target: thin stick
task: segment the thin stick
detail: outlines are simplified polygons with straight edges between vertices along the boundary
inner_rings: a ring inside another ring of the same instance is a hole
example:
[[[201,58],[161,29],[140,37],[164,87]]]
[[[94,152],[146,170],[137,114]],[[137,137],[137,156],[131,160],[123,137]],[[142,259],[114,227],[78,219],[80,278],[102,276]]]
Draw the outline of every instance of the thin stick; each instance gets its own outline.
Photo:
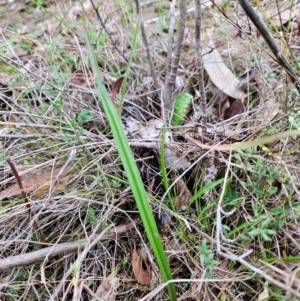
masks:
[[[128,60],[119,48],[117,44],[114,39],[113,39],[111,34],[108,30],[105,24],[102,19],[100,14],[96,6],[95,5],[93,0],[90,0],[91,3],[93,8],[96,13],[97,17],[99,20],[104,30],[107,34],[113,46],[124,60],[125,60],[126,63],[129,64],[129,62]],[[138,72],[136,71],[134,67],[130,66],[130,68],[134,73],[138,75]]]
[[[143,17],[141,13],[140,8],[139,0],[135,0],[136,6],[136,10],[139,17],[139,21],[142,35],[142,38],[146,48],[147,57],[150,69],[151,75],[152,76],[155,88],[157,89],[159,88],[159,84],[157,80],[156,74],[153,63],[151,55],[147,37],[145,30]]]
[[[173,91],[174,86],[181,55],[183,46],[185,32],[187,13],[187,1],[185,0],[181,0],[180,3],[179,27],[178,36],[175,53],[174,53],[172,62],[171,67],[170,74],[166,79],[165,91],[164,96],[164,101],[165,109],[168,110],[170,109],[170,101],[172,97]]]
[[[23,254],[8,257],[0,260],[0,272],[6,270],[10,268],[22,266],[43,261],[47,258],[50,258],[62,254],[67,254],[75,252],[85,247],[87,240],[77,240],[77,241],[65,243],[58,244],[31,252]],[[108,232],[101,240],[109,241],[117,238],[116,237],[134,229],[136,224],[135,223],[136,221],[132,222],[134,223],[116,226],[108,231]]]
[[[173,42],[173,38],[175,23],[175,10],[176,0],[172,0],[174,1],[170,1],[170,20],[168,34],[167,56],[166,67],[165,88],[164,94],[162,98],[162,103],[161,107],[162,113],[162,119],[165,120],[165,117],[169,108],[165,103],[166,93],[167,93],[166,88],[168,84],[169,79],[172,60]]]
[[[201,17],[202,11],[201,4],[201,0],[196,0],[196,13],[195,34],[195,43],[196,57],[197,63],[196,67],[197,71],[199,88],[200,94],[200,102],[202,117],[201,121],[202,125],[202,133],[205,134],[207,133],[206,124],[207,126],[207,103],[204,85],[203,64],[202,56],[201,37]]]
[[[26,207],[28,211],[30,220],[34,217],[34,215],[31,209],[31,207],[25,192],[23,187],[22,182],[13,162],[9,159],[11,158],[7,158],[6,160],[10,167],[16,179],[21,191],[22,196],[25,202]],[[39,228],[35,220],[33,218],[33,226],[35,230],[39,235],[42,242],[46,243],[47,242],[42,232]]]
[[[280,50],[277,44],[271,34],[262,18],[257,14],[251,5],[248,0],[238,0],[239,3],[247,15],[261,34],[270,48],[276,58],[278,63],[285,69],[292,82],[295,86],[297,89],[299,93],[300,91],[300,82],[297,75],[288,62]]]

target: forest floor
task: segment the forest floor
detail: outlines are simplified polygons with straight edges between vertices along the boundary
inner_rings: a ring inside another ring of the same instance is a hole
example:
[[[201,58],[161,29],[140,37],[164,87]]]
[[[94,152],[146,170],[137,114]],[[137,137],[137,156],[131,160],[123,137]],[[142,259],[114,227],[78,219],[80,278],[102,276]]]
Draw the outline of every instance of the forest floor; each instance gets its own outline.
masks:
[[[261,35],[235,1],[203,1],[201,37],[204,77],[199,83],[195,45],[195,1],[187,1],[188,10],[182,50],[170,104],[164,103],[168,70],[167,61],[173,51],[174,55],[179,34],[179,0],[174,10],[175,28],[171,41],[170,36],[171,1],[154,0],[150,1],[100,0],[89,1],[1,0],[0,8],[0,300],[9,300],[216,300],[229,301],[300,300],[300,229],[298,225],[300,213],[300,152],[299,148],[300,112],[299,91],[279,64]],[[296,1],[252,1],[253,7],[262,17],[282,53],[296,73],[300,74],[300,8]],[[141,33],[141,22],[144,26],[155,76],[151,70],[144,39]],[[169,270],[172,276],[177,297],[172,296],[172,285],[167,290],[163,285],[170,277]],[[201,82],[204,86],[207,119],[205,123],[201,93]],[[134,192],[137,188],[147,200],[140,200]],[[128,170],[132,170],[137,184],[131,180]],[[115,115],[108,115],[107,103]],[[172,119],[177,111],[179,120]],[[136,3],[141,7],[138,15]],[[169,49],[168,40],[174,44]],[[164,252],[155,243],[163,246]]]

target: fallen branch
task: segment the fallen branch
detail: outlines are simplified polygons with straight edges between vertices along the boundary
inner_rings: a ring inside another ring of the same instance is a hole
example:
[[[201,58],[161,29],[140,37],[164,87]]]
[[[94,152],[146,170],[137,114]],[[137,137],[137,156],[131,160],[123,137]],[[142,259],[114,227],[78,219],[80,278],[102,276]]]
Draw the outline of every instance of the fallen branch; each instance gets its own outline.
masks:
[[[72,242],[58,244],[35,251],[23,254],[8,257],[4,259],[0,259],[0,272],[6,270],[10,268],[28,265],[35,263],[40,262],[48,258],[56,256],[62,254],[67,254],[75,252],[84,248],[88,241],[86,240],[80,240]],[[115,239],[116,236],[127,232],[135,227],[135,222],[131,222],[133,223],[124,224],[111,228],[108,232],[102,239],[105,240],[110,240]]]
[[[0,260],[0,271],[4,271],[10,268],[22,266],[31,264],[43,261],[47,258],[62,254],[66,254],[71,253],[83,248],[87,242],[82,240],[68,243],[64,243],[55,245],[35,251],[23,254],[8,257]]]

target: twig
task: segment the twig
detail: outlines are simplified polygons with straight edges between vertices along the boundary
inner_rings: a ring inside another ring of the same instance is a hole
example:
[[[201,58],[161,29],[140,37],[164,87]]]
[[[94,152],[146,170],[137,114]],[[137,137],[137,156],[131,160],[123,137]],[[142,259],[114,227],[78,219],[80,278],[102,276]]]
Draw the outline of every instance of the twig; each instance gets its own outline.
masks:
[[[93,231],[93,232],[88,238],[81,253],[78,253],[77,259],[75,261],[71,266],[73,271],[74,267],[76,267],[76,271],[73,277],[78,280],[80,279],[79,274],[80,276],[80,267],[82,263],[82,262],[85,258],[90,250],[92,248],[97,244],[99,240],[103,240],[105,237],[106,232],[111,228],[114,226],[112,225],[107,226],[104,230],[102,230],[100,234],[96,234],[99,229],[103,224],[103,223],[99,221],[99,222]],[[61,290],[57,287],[51,296],[51,298],[55,300],[60,291]],[[77,289],[78,291],[78,287],[74,286],[75,294]]]
[[[0,272],[8,269],[13,267],[17,267],[27,265],[45,260],[47,258],[66,253],[71,253],[83,248],[84,248],[86,244],[86,240],[79,240],[74,242],[64,243],[58,244],[35,251],[24,254],[17,255],[8,257],[4,259],[0,259]],[[111,240],[122,234],[126,233],[131,230],[135,228],[135,224],[134,222],[130,224],[122,224],[113,228],[109,229],[108,233],[100,239],[105,240]]]
[[[292,82],[295,86],[297,89],[299,93],[300,91],[300,82],[297,75],[294,70],[293,70],[284,56],[280,50],[277,44],[273,38],[265,23],[261,17],[256,13],[251,5],[248,0],[238,0],[239,3],[247,15],[261,34],[270,48],[276,58],[278,63],[285,69]]]
[[[23,254],[8,257],[0,260],[0,271],[4,271],[10,268],[33,264],[42,261],[46,258],[53,257],[62,254],[66,254],[71,253],[83,248],[86,242],[82,240],[66,243],[64,243],[55,245],[31,252]]]
[[[170,74],[171,65],[172,61],[173,38],[175,23],[175,10],[176,0],[172,0],[174,1],[170,1],[170,20],[168,34],[167,56],[166,67],[165,88],[164,93],[167,93],[166,88],[167,87]],[[161,107],[162,113],[162,119],[165,120],[165,117],[169,108],[165,103],[166,94],[165,94],[161,97],[162,101]]]
[[[201,0],[196,0],[196,13],[195,34],[195,46],[196,54],[197,66],[196,64],[197,71],[200,96],[201,116],[202,116],[201,120],[202,126],[202,133],[204,134],[208,133],[206,128],[207,124],[207,103],[204,85],[203,63],[202,57],[201,36],[201,15],[202,13]]]
[[[152,76],[155,88],[157,89],[159,88],[159,84],[157,80],[156,74],[153,63],[151,55],[149,46],[148,41],[145,30],[143,17],[141,11],[140,12],[140,7],[139,0],[135,0],[136,6],[136,10],[139,17],[140,26],[142,35],[142,38],[146,48],[147,57],[150,69],[151,75]]]
[[[180,0],[180,5],[179,26],[178,37],[175,52],[173,56],[170,73],[168,77],[167,75],[164,93],[164,102],[165,110],[169,110],[170,108],[170,101],[173,93],[173,89],[175,82],[176,77],[182,51],[184,39],[186,22],[187,12],[187,1],[185,0]]]
[[[22,182],[13,162],[9,159],[11,158],[7,158],[6,160],[10,167],[16,179],[21,191],[22,196],[24,200],[26,207],[27,208],[30,220],[34,217],[34,215],[31,209],[31,207],[25,192],[23,187]],[[47,242],[42,232],[39,228],[35,220],[33,218],[33,226],[35,230],[39,235],[42,242],[46,243]]]
[[[66,173],[64,172],[68,169],[67,168],[71,161],[73,161],[76,155],[76,148],[73,148],[71,151],[69,156],[66,162],[59,172],[55,179],[52,183],[49,189],[48,198],[48,200],[51,196],[55,188],[56,184],[58,184],[59,181],[62,175]]]

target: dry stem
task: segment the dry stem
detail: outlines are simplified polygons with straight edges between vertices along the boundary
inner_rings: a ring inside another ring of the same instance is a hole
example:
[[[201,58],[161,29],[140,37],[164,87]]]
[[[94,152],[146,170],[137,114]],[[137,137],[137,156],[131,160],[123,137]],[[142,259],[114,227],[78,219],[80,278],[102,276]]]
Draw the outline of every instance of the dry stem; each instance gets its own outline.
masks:
[[[170,110],[170,101],[172,97],[173,92],[173,88],[174,86],[181,55],[184,39],[186,23],[187,11],[187,1],[185,0],[181,0],[180,3],[179,27],[178,36],[175,53],[174,53],[172,62],[171,67],[170,74],[166,77],[166,81],[164,93],[164,105],[166,110]]]
[[[197,68],[198,81],[200,94],[200,100],[202,120],[202,133],[206,135],[207,115],[207,104],[205,91],[204,84],[203,63],[202,57],[201,40],[201,15],[202,11],[201,6],[201,0],[196,0],[196,13],[195,34],[195,46],[196,50]]]
[[[297,89],[299,93],[300,91],[300,82],[297,75],[294,70],[293,70],[284,56],[280,50],[276,42],[272,36],[265,23],[261,17],[257,14],[248,0],[238,0],[239,3],[247,15],[261,34],[270,48],[276,58],[278,63],[286,70],[288,75],[295,86]]]

